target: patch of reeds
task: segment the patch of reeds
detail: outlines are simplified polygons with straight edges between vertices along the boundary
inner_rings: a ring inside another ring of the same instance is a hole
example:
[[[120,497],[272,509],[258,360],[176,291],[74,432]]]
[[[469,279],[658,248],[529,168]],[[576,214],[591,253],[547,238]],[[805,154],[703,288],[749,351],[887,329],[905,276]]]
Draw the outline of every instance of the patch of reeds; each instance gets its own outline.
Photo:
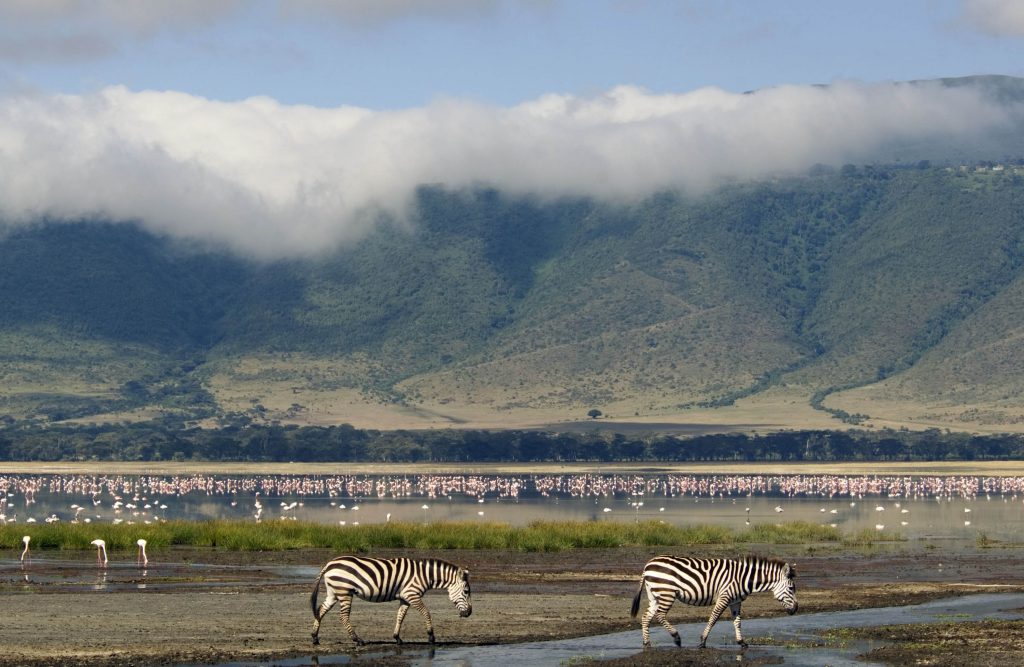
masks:
[[[847,541],[837,529],[804,522],[755,525],[742,530],[710,525],[676,526],[654,521],[634,523],[614,522],[538,521],[522,527],[492,522],[401,523],[369,524],[361,526],[336,526],[294,521],[271,521],[260,523],[216,520],[195,522],[172,521],[148,525],[75,524],[65,523],[0,526],[0,548],[21,549],[23,535],[30,535],[32,549],[89,550],[93,539],[103,539],[110,551],[134,550],[138,538],[146,539],[150,551],[176,546],[202,547],[241,551],[267,551],[309,548],[325,548],[340,552],[363,553],[373,549],[427,549],[450,550],[507,549],[526,551],[557,551],[592,548],[750,544],[796,544]]]
[[[863,529],[857,532],[845,535],[842,540],[843,543],[849,545],[866,545],[881,542],[897,542],[906,541],[905,537],[897,531],[872,529]]]

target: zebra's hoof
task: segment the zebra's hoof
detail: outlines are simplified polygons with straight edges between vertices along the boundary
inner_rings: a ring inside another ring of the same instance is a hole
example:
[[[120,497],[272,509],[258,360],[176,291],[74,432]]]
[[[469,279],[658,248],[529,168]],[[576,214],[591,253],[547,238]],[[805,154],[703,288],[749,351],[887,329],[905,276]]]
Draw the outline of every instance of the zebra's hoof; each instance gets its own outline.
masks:
[[[681,640],[680,636],[677,634],[673,636],[673,640],[675,644],[677,647],[681,647]]]
[[[435,643],[435,636],[433,632],[428,633],[428,641],[431,645]]]
[[[313,645],[319,645],[320,642],[319,641],[318,637],[315,635],[312,636],[312,641]]]
[[[357,646],[361,647],[365,645],[364,641],[358,638],[355,638],[354,641]]]
[[[396,643],[396,644],[400,645],[404,643],[403,642],[397,634],[393,636],[393,637]]]
[[[706,649],[706,641],[704,640],[702,640],[699,645],[698,648],[701,649]]]
[[[747,649],[748,647],[749,646],[747,642],[743,640],[740,640],[737,642],[741,649]]]

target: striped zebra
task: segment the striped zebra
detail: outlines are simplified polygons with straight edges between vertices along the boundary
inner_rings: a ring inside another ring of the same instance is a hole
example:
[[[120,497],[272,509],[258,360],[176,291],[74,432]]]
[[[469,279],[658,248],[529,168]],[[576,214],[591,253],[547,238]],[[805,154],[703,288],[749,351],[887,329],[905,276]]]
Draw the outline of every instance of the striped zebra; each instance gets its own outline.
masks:
[[[346,556],[329,561],[320,572],[311,596],[311,605],[315,620],[312,635],[314,645],[319,643],[318,635],[321,621],[329,610],[338,602],[343,625],[351,638],[358,646],[363,644],[350,622],[350,611],[354,596],[373,602],[401,601],[392,638],[401,645],[400,630],[409,606],[414,607],[425,619],[430,643],[434,643],[435,639],[431,617],[421,598],[428,589],[447,588],[449,598],[458,610],[461,617],[469,617],[472,612],[468,571],[444,560],[400,558],[386,559]],[[325,582],[327,594],[323,604],[318,607],[318,597],[321,579]]]
[[[631,615],[635,618],[639,610],[642,593],[646,587],[649,605],[642,619],[642,638],[644,647],[650,646],[649,625],[655,618],[672,636],[677,647],[682,645],[677,629],[668,622],[666,615],[676,598],[690,605],[714,607],[701,637],[700,648],[704,648],[710,631],[727,607],[732,611],[737,643],[743,647],[747,646],[741,635],[741,604],[753,592],[771,591],[790,615],[797,612],[798,606],[795,596],[795,567],[778,560],[752,556],[736,559],[714,558],[680,558],[668,556],[659,556],[648,561],[642,574],[639,588],[633,600]]]

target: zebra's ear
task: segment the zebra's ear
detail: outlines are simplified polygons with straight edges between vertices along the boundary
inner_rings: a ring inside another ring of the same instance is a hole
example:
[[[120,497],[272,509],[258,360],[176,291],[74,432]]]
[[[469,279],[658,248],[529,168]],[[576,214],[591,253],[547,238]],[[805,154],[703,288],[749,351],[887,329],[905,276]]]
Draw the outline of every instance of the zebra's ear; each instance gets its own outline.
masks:
[[[787,578],[792,579],[796,578],[797,575],[795,565],[791,564],[787,564]]]
[[[463,569],[462,572],[462,578],[464,581],[468,581],[469,575],[469,570],[467,569]]]

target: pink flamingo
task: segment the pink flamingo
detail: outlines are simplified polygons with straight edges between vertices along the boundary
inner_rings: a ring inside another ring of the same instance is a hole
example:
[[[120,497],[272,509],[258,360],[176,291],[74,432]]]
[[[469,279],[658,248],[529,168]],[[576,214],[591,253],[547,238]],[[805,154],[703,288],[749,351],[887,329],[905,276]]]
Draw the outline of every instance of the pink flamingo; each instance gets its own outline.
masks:
[[[101,539],[96,539],[91,542],[92,545],[97,547],[97,562],[100,563],[101,561],[101,553],[102,555],[102,565],[105,567],[108,561],[106,552],[105,541]]]
[[[21,555],[21,561],[24,562],[29,552],[29,544],[32,537],[26,534],[22,539],[24,545],[24,549]]]
[[[138,559],[138,563],[144,566],[148,564],[148,559],[146,555],[145,549],[147,542],[146,540],[141,538],[137,540],[137,544],[139,548]]]

